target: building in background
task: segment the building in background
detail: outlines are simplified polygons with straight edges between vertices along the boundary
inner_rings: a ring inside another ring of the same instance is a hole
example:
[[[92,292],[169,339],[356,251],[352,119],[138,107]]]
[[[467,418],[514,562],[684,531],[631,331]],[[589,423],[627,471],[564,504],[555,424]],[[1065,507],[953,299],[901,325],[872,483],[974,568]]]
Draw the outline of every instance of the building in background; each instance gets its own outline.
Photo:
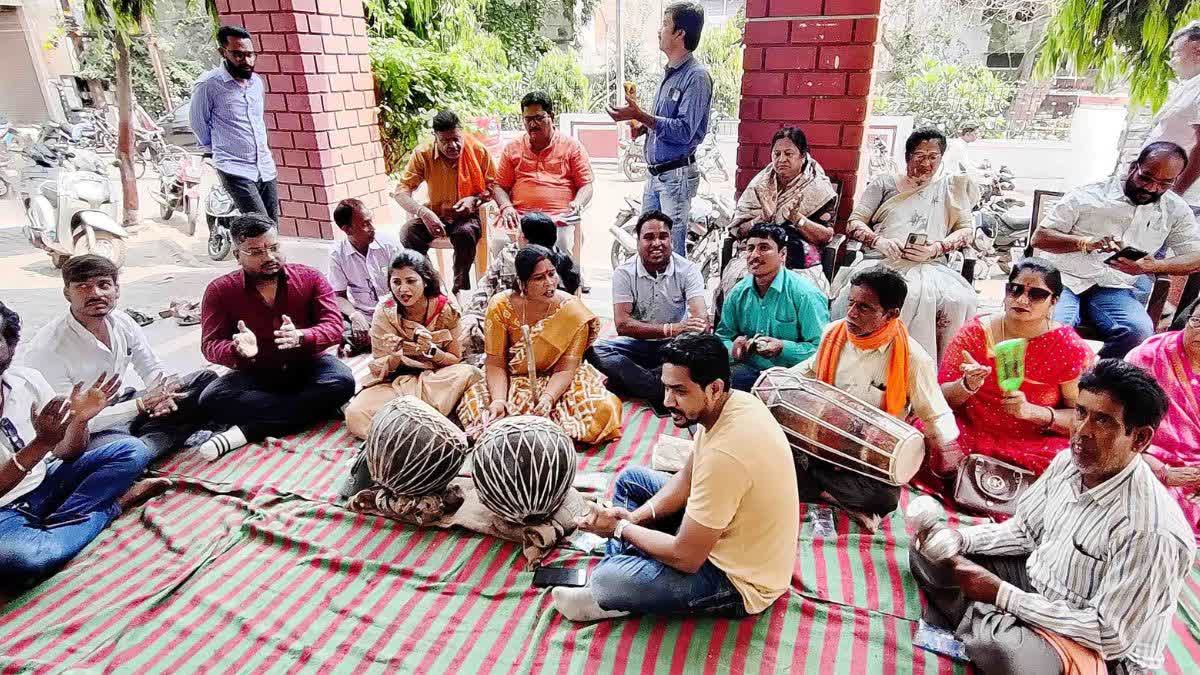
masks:
[[[52,117],[61,119],[62,111],[57,90],[49,83],[75,71],[74,55],[65,40],[51,40],[62,33],[62,8],[57,0],[0,0],[0,93],[0,115],[15,124],[31,124],[40,122]]]

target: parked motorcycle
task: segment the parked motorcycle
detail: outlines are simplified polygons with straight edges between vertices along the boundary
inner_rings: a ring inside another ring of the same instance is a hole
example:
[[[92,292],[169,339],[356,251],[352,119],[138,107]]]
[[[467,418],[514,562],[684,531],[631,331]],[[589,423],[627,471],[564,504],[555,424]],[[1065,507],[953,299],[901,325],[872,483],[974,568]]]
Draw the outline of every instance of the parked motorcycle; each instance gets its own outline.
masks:
[[[208,242],[208,254],[212,260],[217,261],[225,260],[231,253],[233,244],[229,226],[232,218],[241,215],[221,183],[217,181],[212,187],[205,199],[204,206],[209,233]],[[211,158],[205,158],[204,163],[211,164]]]
[[[715,134],[710,134],[696,150],[696,163],[701,176],[707,181],[725,182],[729,180],[729,174],[718,146]],[[648,173],[644,147],[644,136],[640,138],[620,141],[618,149],[618,163],[627,180],[637,182],[646,180]]]
[[[176,210],[181,210],[186,214],[188,226],[185,234],[194,235],[201,215],[201,202],[199,190],[203,165],[202,158],[188,153],[181,148],[175,148],[158,164],[159,183],[157,192],[150,195],[160,205],[160,215],[163,221],[171,220]]]
[[[692,200],[688,234],[686,257],[700,265],[702,276],[705,280],[719,273],[720,248],[725,231],[732,219],[733,205],[728,199],[708,193],[700,193]],[[637,254],[636,221],[642,212],[640,199],[634,198],[625,198],[626,206],[620,210],[613,225],[608,227],[614,238],[610,254],[610,261],[614,269]]]
[[[107,173],[108,165],[96,153],[80,148],[71,149],[57,148],[44,144],[37,144],[26,153],[30,161],[28,168],[22,171],[21,191],[28,221],[23,230],[31,244],[47,252],[56,269],[73,256],[92,253],[107,257],[119,268],[126,260],[128,232],[118,223],[118,205]]]
[[[729,181],[729,175],[720,152],[715,134],[709,134],[704,141],[697,149],[696,154],[698,167],[702,176],[708,181],[725,182]]]
[[[622,172],[628,181],[635,182],[644,181],[648,175],[644,149],[644,137],[637,139],[620,140],[618,151],[618,162]]]

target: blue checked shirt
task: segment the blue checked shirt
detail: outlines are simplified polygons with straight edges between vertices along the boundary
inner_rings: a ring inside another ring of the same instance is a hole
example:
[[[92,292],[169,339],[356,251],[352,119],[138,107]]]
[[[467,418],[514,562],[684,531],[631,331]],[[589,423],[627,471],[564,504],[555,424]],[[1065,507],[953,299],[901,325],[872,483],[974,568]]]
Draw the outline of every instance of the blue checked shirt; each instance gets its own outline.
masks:
[[[689,56],[685,61],[675,68],[667,67],[655,97],[653,113],[656,119],[654,128],[649,129],[646,144],[646,156],[648,164],[659,164],[691,155],[707,135],[713,87],[711,77],[705,67],[693,56]]]
[[[267,181],[275,179],[277,174],[275,163],[268,147],[267,132],[264,120],[264,106],[265,90],[262,78],[254,73],[247,84],[240,84],[222,65],[203,74],[194,86],[190,110],[190,123],[201,147],[211,150],[216,168],[223,173],[256,181]]]

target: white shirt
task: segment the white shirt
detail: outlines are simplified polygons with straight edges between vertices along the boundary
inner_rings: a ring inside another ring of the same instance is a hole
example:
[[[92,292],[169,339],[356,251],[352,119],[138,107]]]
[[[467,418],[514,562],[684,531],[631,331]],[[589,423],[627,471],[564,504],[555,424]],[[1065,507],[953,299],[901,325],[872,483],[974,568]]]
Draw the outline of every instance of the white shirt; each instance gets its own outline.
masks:
[[[934,360],[920,344],[909,336],[908,411],[924,422],[926,437],[942,446],[958,438],[959,430],[951,409],[944,397],[937,379],[937,369]],[[891,343],[874,350],[862,350],[847,340],[837,366],[833,386],[878,408],[882,408],[885,393],[886,377],[892,351]],[[812,357],[792,368],[805,377],[816,378],[817,357],[816,353]],[[833,322],[825,328],[822,340],[840,322]]]
[[[388,297],[390,292],[389,283],[390,264],[403,248],[399,242],[392,234],[377,231],[374,240],[369,246],[366,255],[358,252],[348,239],[343,239],[331,248],[328,280],[334,292],[346,292],[354,307],[370,319],[380,299]]]
[[[147,387],[168,372],[152,350],[141,327],[123,311],[115,309],[105,317],[112,349],[105,345],[76,320],[70,311],[42,327],[31,342],[24,360],[26,365],[39,371],[56,393],[68,394],[75,383],[91,385],[104,373],[126,377],[131,366]],[[90,422],[89,430],[96,431],[126,424],[137,417],[136,401],[131,400],[110,406]]]
[[[1200,233],[1191,209],[1181,197],[1169,191],[1156,202],[1144,205],[1133,205],[1123,191],[1125,176],[1118,174],[1110,179],[1078,187],[1062,197],[1040,226],[1070,235],[1095,237],[1114,236],[1126,246],[1132,246],[1153,255],[1166,244],[1176,256],[1200,252]],[[1080,294],[1094,286],[1109,288],[1133,288],[1136,278],[1118,271],[1103,262],[1112,254],[1105,252],[1091,252],[1051,253],[1039,250],[1038,254],[1056,265],[1062,274],[1064,283],[1073,293]]]
[[[1122,660],[1126,672],[1142,672],[1161,667],[1178,597],[1195,555],[1195,536],[1178,505],[1139,456],[1117,475],[1094,488],[1085,490],[1070,451],[1062,451],[1043,474],[1020,498],[1015,516],[1002,524],[988,524],[958,529],[963,536],[963,553],[996,556],[1029,555],[1026,566],[1034,593],[1025,592],[1008,583],[1001,583],[996,606],[1026,622],[1072,639],[1099,652],[1106,661]]]
[[[54,397],[54,392],[41,374],[29,368],[10,366],[0,379],[0,386],[4,394],[3,408],[0,412],[0,461],[7,463],[12,457],[36,437],[30,416],[31,406],[39,410]],[[36,488],[44,478],[48,467],[44,458],[34,466],[14,488],[4,494],[0,494],[0,508],[8,505]]]
[[[1200,125],[1200,76],[1194,76],[1189,79],[1178,83],[1171,92],[1166,102],[1155,118],[1153,127],[1147,138],[1146,144],[1162,141],[1173,142],[1185,150],[1190,156],[1197,148],[1196,137],[1196,127]],[[1200,181],[1196,181],[1183,196],[1188,205],[1200,206]]]

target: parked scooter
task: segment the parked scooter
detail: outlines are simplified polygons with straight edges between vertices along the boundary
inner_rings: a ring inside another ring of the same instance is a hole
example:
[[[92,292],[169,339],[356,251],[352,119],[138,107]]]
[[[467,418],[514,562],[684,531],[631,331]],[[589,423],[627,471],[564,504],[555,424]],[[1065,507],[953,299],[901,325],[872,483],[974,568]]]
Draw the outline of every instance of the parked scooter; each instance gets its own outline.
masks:
[[[166,156],[158,165],[159,183],[157,192],[150,195],[159,204],[161,219],[166,221],[171,219],[176,210],[181,210],[186,214],[188,226],[185,234],[194,235],[201,215],[201,202],[199,190],[203,165],[202,158],[183,152]]]
[[[232,218],[241,215],[221,183],[217,181],[212,187],[205,199],[204,206],[209,233],[208,242],[208,253],[211,259],[215,261],[225,260],[231,253],[233,244],[230,229],[230,222]],[[211,165],[211,158],[206,157],[203,163]]]
[[[699,265],[704,280],[719,273],[720,248],[726,230],[732,218],[733,205],[728,199],[705,192],[699,194],[692,200],[689,227],[687,238],[687,252],[686,257]],[[640,199],[634,198],[625,198],[626,206],[619,212],[613,225],[609,227],[614,239],[609,259],[614,269],[638,253],[635,229],[636,222],[642,211]]]
[[[620,140],[618,151],[618,162],[622,172],[630,182],[640,182],[645,180],[648,174],[644,150],[644,137],[637,139]]]
[[[47,252],[56,269],[73,256],[92,253],[108,257],[119,269],[126,260],[128,232],[117,221],[118,207],[112,185],[107,174],[108,166],[95,152],[80,148],[68,150],[37,143],[26,155],[31,160],[28,169],[22,171],[21,191],[28,221],[24,231],[31,244]]]

